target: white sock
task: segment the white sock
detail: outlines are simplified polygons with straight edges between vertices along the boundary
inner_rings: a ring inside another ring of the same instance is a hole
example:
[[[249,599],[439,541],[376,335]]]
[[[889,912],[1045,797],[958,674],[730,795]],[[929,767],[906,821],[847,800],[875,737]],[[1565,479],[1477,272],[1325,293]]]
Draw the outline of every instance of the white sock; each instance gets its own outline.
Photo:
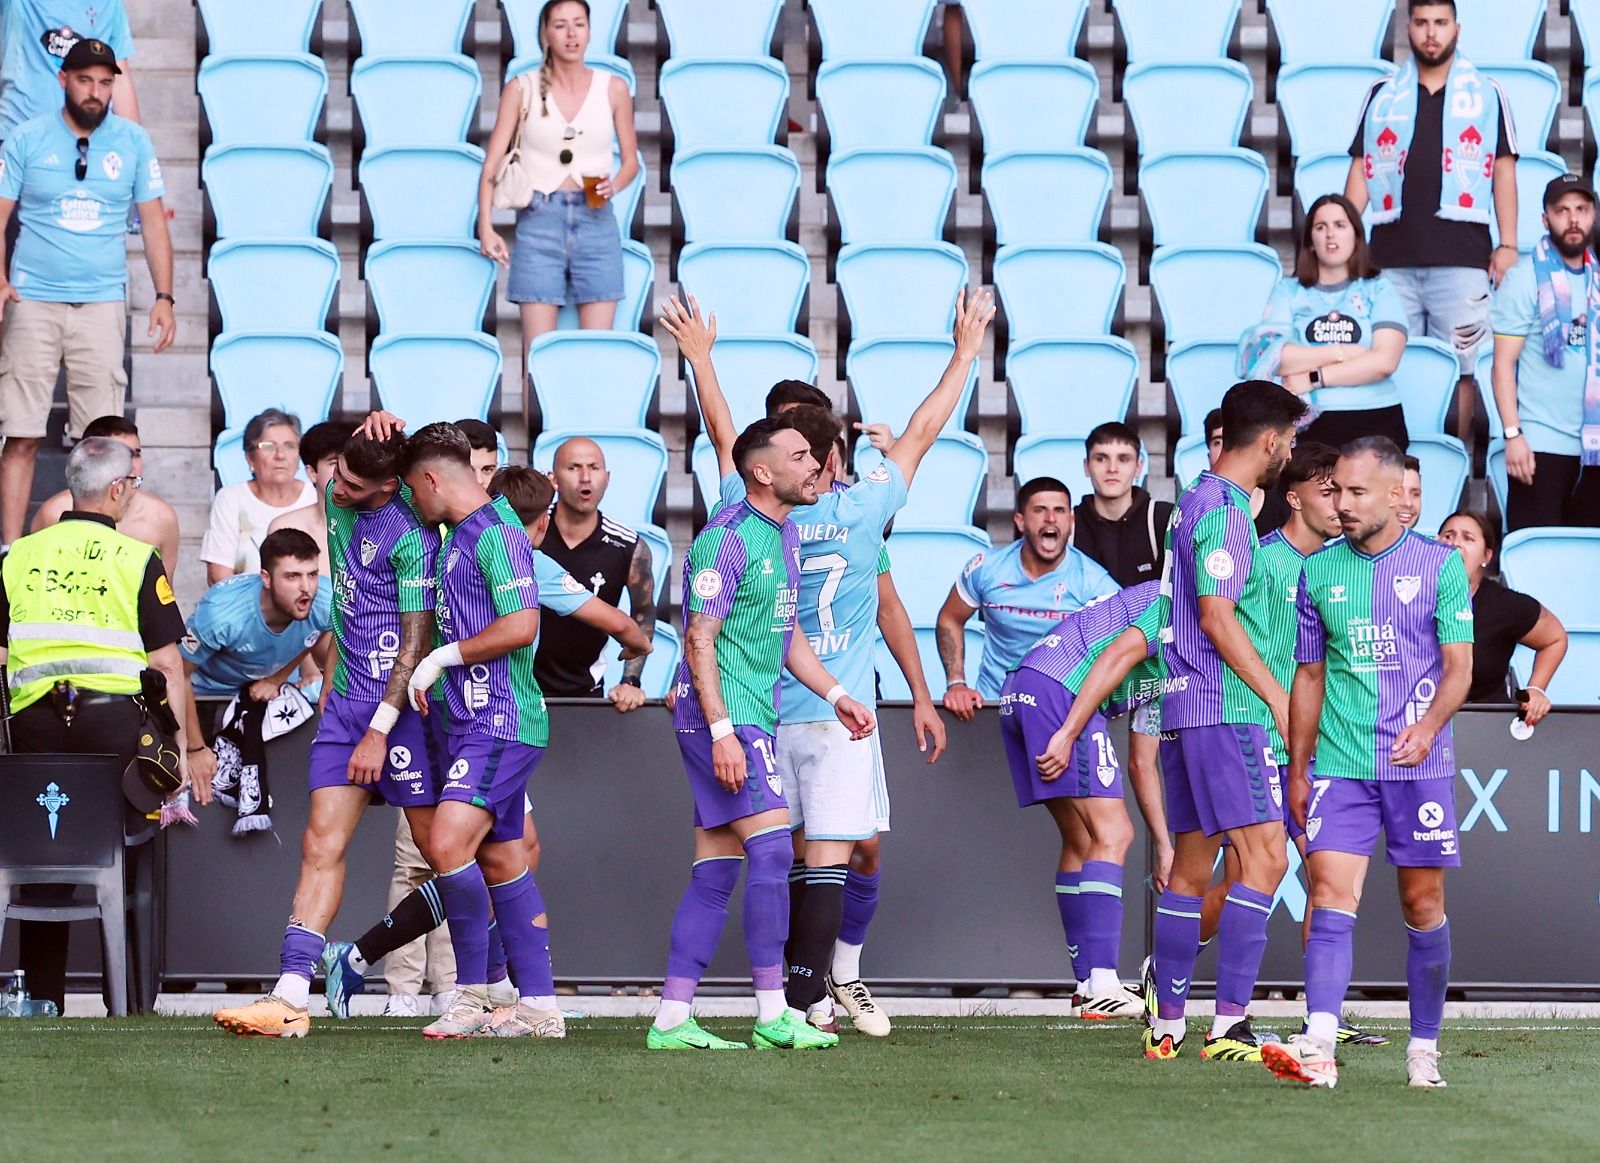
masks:
[[[775,1020],[781,1016],[787,1008],[785,994],[782,989],[772,990],[754,990],[758,1013],[757,1019],[758,1023],[764,1024]]]
[[[498,1008],[508,1007],[517,1004],[518,996],[515,987],[507,977],[497,982],[489,983],[487,987],[487,995],[491,1004]]]
[[[364,974],[371,966],[361,954],[358,948],[352,946],[349,955],[349,963],[354,970],[359,974]]]
[[[553,995],[524,995],[519,998],[520,1004],[531,1009],[545,1011],[558,1010],[557,998]]]
[[[1320,1012],[1308,1014],[1306,1031],[1309,1036],[1330,1044],[1336,1041],[1340,1015]]]
[[[663,999],[660,1003],[654,1023],[655,1028],[665,1031],[673,1029],[689,1020],[692,1015],[692,1002]]]
[[[832,980],[837,983],[847,983],[861,980],[860,961],[863,946],[849,944],[842,941],[836,941],[833,952],[831,970]]]
[[[1170,1036],[1176,1040],[1180,1040],[1186,1035],[1186,1023],[1184,1019],[1166,1019],[1156,1018],[1154,1025],[1154,1033],[1157,1040],[1163,1037]]]
[[[1213,1039],[1223,1036],[1236,1024],[1244,1020],[1246,1015],[1228,1015],[1216,1014],[1214,1020],[1209,1037]]]
[[[1113,968],[1091,968],[1088,983],[1088,994],[1092,996],[1107,996],[1119,992],[1121,988],[1121,982]]]
[[[1428,1039],[1413,1037],[1409,1040],[1407,1047],[1407,1053],[1421,1050],[1434,1053],[1438,1052],[1437,1039]]]
[[[809,1008],[806,1015],[808,1020],[816,1018],[824,1022],[834,1017],[834,1005],[831,997],[826,997]]]
[[[288,973],[281,974],[271,993],[293,1007],[299,1009],[307,1009],[311,982],[309,978],[297,974]]]

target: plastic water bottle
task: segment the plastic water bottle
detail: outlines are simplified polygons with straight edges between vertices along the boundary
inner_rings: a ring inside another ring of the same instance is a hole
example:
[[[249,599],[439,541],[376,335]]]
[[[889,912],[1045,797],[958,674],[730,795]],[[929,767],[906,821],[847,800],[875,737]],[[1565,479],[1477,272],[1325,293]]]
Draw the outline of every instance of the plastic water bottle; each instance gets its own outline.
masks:
[[[4,994],[0,996],[0,1016],[21,1018],[57,1016],[58,1012],[55,1002],[48,1000],[34,1000],[30,998],[26,988],[25,971],[17,970]]]

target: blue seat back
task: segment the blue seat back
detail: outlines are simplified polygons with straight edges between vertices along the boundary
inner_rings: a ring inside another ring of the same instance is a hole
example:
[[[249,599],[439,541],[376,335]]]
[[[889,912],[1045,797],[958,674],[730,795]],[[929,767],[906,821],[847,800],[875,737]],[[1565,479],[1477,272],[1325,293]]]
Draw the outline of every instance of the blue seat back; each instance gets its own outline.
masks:
[[[1461,30],[1458,46],[1460,52],[1474,62],[1532,57],[1536,39],[1547,10],[1546,0],[1455,0]]]
[[[224,331],[315,331],[323,329],[339,279],[340,265],[337,249],[323,239],[261,241],[248,239],[218,241],[207,255],[207,278],[218,303]]]
[[[1081,243],[1072,245],[1003,247],[994,262],[994,278],[1013,341],[1041,338],[1108,335],[1124,286],[1127,273],[1121,252],[1104,243]]]
[[[404,418],[413,433],[428,422],[450,422],[465,417],[487,420],[491,403],[500,385],[503,358],[497,341],[477,332],[450,334],[405,334],[380,337],[370,345],[369,366],[377,400],[387,410]]]
[[[1208,442],[1204,433],[1195,433],[1180,440],[1173,450],[1171,458],[1172,472],[1180,492],[1192,485],[1196,478],[1209,467]]]
[[[896,434],[902,433],[914,411],[940,379],[955,349],[949,338],[890,338],[854,342],[846,358],[846,375],[863,423],[887,423]],[[954,434],[961,430],[977,377],[977,368],[975,363],[957,405],[942,431]]]
[[[988,473],[988,452],[982,440],[971,433],[957,432],[939,436],[928,450],[913,476],[906,502],[894,519],[899,522],[930,527],[969,525]],[[863,437],[857,441],[854,457],[854,470],[858,480],[882,464],[883,456]]]
[[[1336,20],[1330,19],[1328,10],[1299,0],[1266,0],[1266,6],[1280,45],[1283,65],[1348,61],[1379,57],[1387,41],[1397,0],[1341,0]]]
[[[1559,669],[1547,687],[1547,694],[1556,705],[1593,706],[1600,698],[1600,631],[1573,630],[1569,628],[1567,652]],[[1513,655],[1512,670],[1520,676],[1519,684],[1530,680],[1534,654],[1528,647],[1518,645]]]
[[[679,257],[678,279],[684,292],[693,295],[705,310],[716,313],[720,335],[795,332],[798,315],[810,282],[810,260],[800,246],[787,242],[761,243],[695,243],[685,247]]]
[[[540,404],[542,425],[547,429],[615,428],[632,425],[642,428],[660,377],[661,355],[655,343],[635,333],[588,330],[573,332],[556,331],[536,337],[529,345],[528,374]]]
[[[362,55],[458,53],[461,49],[464,35],[474,7],[474,0],[349,0],[350,10],[360,31]]]
[[[800,166],[792,152],[773,146],[738,149],[708,149],[675,154],[671,167],[671,183],[688,241],[775,241],[784,239],[800,185]]]
[[[1569,0],[1570,15],[1574,29],[1580,39],[1583,55],[1583,63],[1586,68],[1594,64],[1600,47],[1600,0]]]
[[[655,273],[655,259],[646,244],[627,238],[622,245],[624,293],[616,308],[612,327],[620,331],[636,331],[640,329],[644,312],[651,303]],[[579,316],[577,304],[567,303],[558,310],[557,327],[563,330],[578,330]]]
[[[657,0],[657,9],[667,30],[672,56],[688,58],[703,56],[764,56],[770,53],[779,13],[782,6],[781,0]]]
[[[880,635],[875,640],[875,658],[881,699],[885,701],[911,701],[911,691],[898,665]],[[945,671],[937,649],[935,627],[917,625],[914,629],[923,676],[930,691],[942,690],[946,683]],[[974,618],[964,626],[964,657],[969,675],[977,675],[986,642],[982,623]],[[895,584],[899,586],[898,570],[894,572]]]
[[[582,436],[594,440],[604,454],[610,478],[605,500],[605,511],[613,518],[634,526],[652,522],[652,515],[668,465],[668,454],[665,444],[656,433],[641,430],[611,428],[543,432],[535,444],[532,456],[533,467],[547,473],[552,466],[555,449],[568,438]]]
[[[1253,86],[1248,70],[1235,61],[1219,60],[1181,63],[1145,62],[1128,68],[1123,84],[1124,99],[1137,129],[1139,151],[1144,157],[1176,150],[1230,149],[1237,147],[1252,98]]]
[[[614,194],[611,200],[614,215],[618,223],[620,234],[625,241],[631,237],[635,216],[646,186],[648,173],[643,152],[636,151],[638,172],[633,181]],[[613,150],[613,174],[620,168],[620,152]]]
[[[1504,438],[1492,438],[1488,447],[1486,462],[1486,476],[1497,503],[1502,519],[1502,528],[1507,510],[1508,492],[1508,471],[1506,465],[1506,454]]]
[[[1540,600],[1570,630],[1600,630],[1600,587],[1590,583],[1600,572],[1600,530],[1584,528],[1527,528],[1508,534],[1502,546],[1500,565],[1508,585]]]
[[[1333,64],[1323,63],[1296,65],[1282,69],[1276,80],[1277,103],[1290,139],[1291,152],[1296,159],[1348,152],[1367,95],[1373,86],[1387,77],[1394,67],[1382,61],[1368,60]]]
[[[313,31],[321,16],[322,0],[277,0],[269,4],[242,4],[234,0],[196,0],[205,26],[210,54],[302,53],[308,50]]]
[[[670,59],[661,69],[658,83],[661,99],[671,122],[677,150],[771,145],[786,111],[790,85],[787,72],[772,58],[708,58],[696,60]]]
[[[315,236],[331,187],[334,169],[328,150],[319,144],[215,145],[208,149],[201,166],[202,179],[215,216],[217,234],[219,238],[300,239]]]
[[[1541,150],[1528,149],[1518,157],[1516,167],[1518,198],[1518,246],[1523,254],[1530,254],[1546,231],[1542,218],[1544,190],[1550,181],[1569,171],[1566,162],[1561,155]],[[1491,218],[1491,238],[1497,245],[1499,240],[1498,222]]]
[[[921,148],[929,145],[944,103],[946,84],[943,71],[924,58],[868,59],[826,62],[817,73],[816,90],[819,110],[827,128],[832,150],[839,153],[863,149]]]
[[[1482,65],[1481,71],[1498,83],[1511,109],[1516,140],[1521,150],[1544,149],[1564,96],[1561,80],[1552,66],[1540,61],[1516,61]]]
[[[1081,147],[1099,98],[1099,80],[1093,69],[1080,60],[1065,60],[1054,62],[1021,62],[979,61],[968,78],[969,98],[981,126],[985,153],[996,154],[1019,149],[1058,151]]]
[[[1223,394],[1238,380],[1236,373],[1237,341],[1220,339],[1194,341],[1176,344],[1169,349],[1166,366],[1167,382],[1175,398],[1182,435],[1203,435],[1204,416],[1212,409],[1220,406]]]
[[[1294,166],[1293,185],[1300,212],[1305,214],[1319,197],[1328,194],[1342,194],[1345,190],[1352,160],[1346,150],[1326,153],[1300,158]]]
[[[336,338],[324,332],[247,332],[225,333],[217,338],[210,353],[210,368],[223,406],[226,427],[242,429],[249,419],[268,407],[277,407],[299,418],[304,429],[326,418],[343,377],[344,353]]]
[[[887,150],[860,150],[834,154],[827,165],[826,180],[842,242],[934,242],[942,237],[955,190],[957,174],[954,158],[945,150],[929,147]]]
[[[1058,59],[1073,56],[1089,5],[1088,0],[964,0],[961,7],[971,34],[977,59]]]
[[[392,146],[366,150],[359,163],[360,184],[372,216],[375,239],[474,238],[477,214],[477,192],[484,156],[479,148],[464,144],[414,147]]]
[[[641,689],[649,699],[664,699],[674,683],[681,659],[681,642],[677,631],[662,618],[655,623],[652,653],[646,658],[640,680]],[[605,646],[607,662],[604,679],[605,690],[609,691],[621,682],[624,671],[619,646],[609,641]]]
[[[202,61],[195,81],[215,143],[303,142],[312,139],[325,103],[328,85],[326,68],[320,59],[300,52],[266,55],[210,55]]]
[[[676,561],[673,545],[666,531],[658,526],[650,524],[641,524],[632,527],[649,551],[654,594],[658,607],[664,600],[668,582],[675,571]],[[632,612],[628,591],[625,587],[619,599],[619,607],[627,612]]]
[[[1074,505],[1094,490],[1085,468],[1086,440],[1074,436],[1032,435],[1020,438],[1015,446],[1013,460],[1018,486],[1038,476],[1049,476],[1057,479],[1067,486]],[[1136,483],[1141,485],[1147,476],[1146,462],[1142,461]]]
[[[1439,340],[1428,338],[1413,338],[1408,341],[1400,363],[1392,377],[1401,397],[1408,433],[1412,437],[1443,434],[1446,418],[1454,403],[1460,372],[1459,360],[1453,349]]]
[[[1434,536],[1447,518],[1458,509],[1471,466],[1471,458],[1464,445],[1457,439],[1441,434],[1419,435],[1412,434],[1407,452],[1419,460],[1422,483],[1422,505],[1416,527],[1419,532]]]
[[[435,56],[362,56],[351,71],[350,86],[366,137],[368,150],[390,145],[413,146],[463,142],[477,114],[482,82],[475,62],[464,56],[439,55]]]
[[[1240,0],[1112,0],[1126,42],[1129,62],[1197,60],[1224,56],[1239,16]]]
[[[1258,322],[1271,291],[1284,274],[1278,253],[1260,244],[1228,247],[1164,247],[1153,256],[1150,267],[1150,283],[1160,304],[1169,342],[1237,337],[1248,327]]]
[[[1124,420],[1131,405],[1139,371],[1139,357],[1130,343],[1120,337],[1105,336],[1100,338],[1042,339],[1013,344],[1005,361],[1006,376],[1017,404],[1023,435],[1085,435],[1100,423]]]
[[[810,340],[798,335],[722,335],[720,330],[713,354],[718,383],[725,397],[735,425],[740,431],[765,415],[765,397],[774,384],[786,378],[814,384],[819,370],[818,354]],[[693,368],[686,373],[691,387],[696,383]],[[702,302],[702,309],[717,310],[714,306]]]
[[[878,336],[946,336],[953,325],[956,294],[967,285],[968,267],[963,251],[949,243],[915,244],[858,244],[840,249],[835,279],[848,309],[852,336],[857,339]]]
[[[479,331],[496,282],[496,265],[481,254],[476,243],[460,239],[382,241],[369,248],[365,267],[366,281],[379,317],[382,334]]]
[[[695,439],[691,454],[691,467],[698,494],[708,515],[714,511],[720,500],[720,476],[718,458],[710,439],[704,432]]]
[[[1503,437],[1503,424],[1493,392],[1492,379],[1493,352],[1491,343],[1480,346],[1480,353],[1476,369],[1475,380],[1478,389],[1481,408],[1488,421],[1489,435],[1492,441]]]
[[[924,38],[935,0],[875,0],[867,5],[854,0],[812,0],[810,8],[820,36],[823,59],[828,60],[895,55],[913,57],[921,53]]]
[[[631,64],[627,59],[614,55],[598,53],[592,45],[585,58],[585,63],[588,67],[622,78],[627,86],[630,97],[637,97],[637,77]],[[543,61],[540,55],[514,57],[504,68],[503,80],[508,83],[525,73],[536,73]]]
[[[958,575],[973,555],[993,548],[988,537],[975,528],[946,527],[940,528],[922,528],[898,523],[887,543],[895,583],[913,626],[932,626]],[[968,658],[968,673],[976,673],[975,660]]]
[[[1269,185],[1269,174],[1265,160],[1255,151],[1238,149],[1212,152],[1184,151],[1148,156],[1140,166],[1139,186],[1152,222],[1154,245],[1253,243]]]
[[[982,189],[995,225],[998,246],[1090,242],[1097,239],[1111,190],[1112,170],[1107,156],[1097,150],[1080,148],[1048,152],[1020,150],[986,156],[981,173]]]
[[[548,0],[500,0],[506,23],[512,35],[515,56],[538,58],[542,55],[538,39],[540,16]],[[587,63],[593,65],[595,56],[609,56],[615,52],[617,39],[625,18],[628,0],[589,0],[590,46],[586,53]]]

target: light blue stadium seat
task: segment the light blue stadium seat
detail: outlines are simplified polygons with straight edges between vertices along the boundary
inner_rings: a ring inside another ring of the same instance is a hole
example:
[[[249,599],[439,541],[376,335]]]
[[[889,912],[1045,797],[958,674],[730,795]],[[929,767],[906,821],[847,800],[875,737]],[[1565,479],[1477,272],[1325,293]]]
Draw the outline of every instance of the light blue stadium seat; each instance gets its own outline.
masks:
[[[671,123],[675,150],[771,145],[785,119],[790,87],[788,73],[772,58],[722,58],[683,60],[674,58],[662,67],[658,82],[661,99]]]
[[[693,295],[704,311],[716,313],[719,335],[794,332],[809,286],[811,273],[809,257],[798,245],[788,242],[743,243],[698,242],[684,247],[679,257],[678,277],[683,293]]]
[[[415,56],[387,56],[365,55],[356,61],[350,75],[350,85],[368,150],[389,146],[447,145],[464,141],[476,117],[482,88],[479,71],[473,59],[457,55]]]
[[[1112,0],[1127,47],[1128,61],[1133,62],[1156,61],[1188,61],[1225,56],[1239,14],[1240,0]]]
[[[718,383],[728,404],[735,427],[741,430],[765,415],[765,397],[775,383],[788,378],[814,384],[818,376],[819,362],[816,349],[809,339],[793,334],[754,335],[723,335],[720,330],[713,354]],[[686,371],[691,388],[696,383],[692,367]],[[703,303],[701,308],[716,311],[716,307]]]
[[[515,56],[532,58],[536,66],[542,55],[538,39],[539,18],[548,0],[500,0],[506,22],[512,35]],[[586,54],[587,63],[594,65],[596,56],[610,56],[615,53],[618,36],[625,19],[628,0],[588,0],[590,9],[590,46]]]
[[[1362,60],[1339,63],[1315,63],[1295,65],[1283,69],[1276,78],[1277,103],[1289,137],[1291,154],[1296,159],[1348,152],[1363,104],[1371,88],[1390,74],[1395,66],[1379,60]]]
[[[896,55],[914,57],[921,53],[924,38],[935,0],[876,0],[865,4],[855,0],[811,0],[810,9],[820,35],[823,60],[829,60]]]
[[[633,181],[612,196],[611,202],[621,235],[625,242],[631,237],[636,214],[644,192],[648,173],[643,152],[636,151],[638,172]],[[613,150],[613,173],[620,169],[620,152]]]
[[[933,242],[942,239],[956,186],[957,170],[953,157],[943,149],[925,147],[887,150],[856,150],[831,155],[826,171],[826,185],[831,198],[832,216],[844,244],[867,242]]]
[[[344,358],[338,339],[322,331],[294,332],[245,331],[221,334],[214,343],[210,355],[210,367],[223,407],[226,427],[242,429],[248,420],[269,406],[276,406],[300,418],[305,428],[326,418],[343,375]]]
[[[1568,650],[1555,676],[1549,684],[1546,692],[1554,704],[1565,706],[1594,706],[1600,699],[1600,630],[1575,630],[1568,627]],[[1512,671],[1522,677],[1519,682],[1525,682],[1532,671],[1533,652],[1520,644],[1513,653]]]
[[[1342,194],[1345,189],[1352,161],[1347,149],[1300,158],[1294,165],[1293,184],[1300,212],[1305,214],[1318,198],[1326,194]]]
[[[480,331],[496,282],[496,265],[480,253],[478,243],[453,239],[378,241],[367,252],[365,270],[366,284],[376,310],[382,334]]]
[[[475,0],[349,0],[350,9],[360,33],[362,55],[425,54],[456,53],[460,52]]]
[[[1486,476],[1497,503],[1501,517],[1501,525],[1503,531],[1508,500],[1508,471],[1506,465],[1506,455],[1504,436],[1491,439],[1488,446],[1486,461]]]
[[[219,241],[208,253],[206,275],[218,305],[224,331],[315,331],[323,329],[339,279],[340,265],[337,251],[329,242],[314,238],[295,240],[265,240],[239,239]]]
[[[1480,347],[1480,353],[1475,374],[1475,379],[1481,403],[1481,410],[1487,419],[1490,441],[1503,438],[1503,424],[1493,392],[1492,379],[1493,353],[1491,344],[1485,344]]]
[[[695,440],[691,455],[691,467],[699,497],[708,516],[714,511],[720,500],[720,475],[717,455],[708,435],[701,433]]]
[[[260,143],[309,141],[314,134],[325,103],[328,85],[326,67],[320,59],[303,53],[210,55],[201,62],[196,81],[213,141],[225,144],[239,142]]]
[[[380,336],[371,343],[368,362],[374,388],[374,403],[406,420],[409,431],[415,432],[428,423],[471,417],[487,421],[494,396],[500,385],[503,358],[497,341],[479,332],[465,333],[410,333]]]
[[[1238,145],[1253,94],[1253,85],[1248,70],[1236,61],[1142,62],[1128,68],[1123,81],[1123,97],[1136,129],[1139,154],[1144,157],[1176,150],[1230,150]]]
[[[956,579],[968,561],[976,554],[993,548],[989,538],[978,529],[957,527],[921,528],[897,523],[887,543],[896,586],[913,625],[932,627]],[[968,674],[976,674],[976,659],[968,658]],[[943,689],[942,679],[935,689]]]
[[[1018,408],[1022,434],[1085,435],[1102,422],[1124,420],[1131,404],[1139,373],[1139,357],[1130,343],[1121,337],[1108,336],[1099,338],[1043,339],[1013,344],[1006,357],[1005,374]]]
[[[1475,63],[1511,59],[1531,58],[1547,7],[1546,0],[1455,0],[1461,31],[1458,45],[1460,52]]]
[[[1600,587],[1591,582],[1600,572],[1600,529],[1547,527],[1518,530],[1507,535],[1502,546],[1500,564],[1507,584],[1540,600],[1570,630],[1594,631],[1600,628]]]
[[[1408,453],[1418,459],[1423,483],[1422,506],[1416,527],[1419,532],[1434,536],[1447,518],[1458,509],[1471,467],[1471,457],[1462,442],[1453,437],[1441,434],[1413,435],[1409,439]]]
[[[334,169],[327,147],[311,143],[213,145],[206,152],[201,168],[202,181],[216,220],[218,238],[301,239],[317,235],[319,223],[331,187]]]
[[[619,331],[640,331],[644,311],[651,305],[655,268],[653,255],[645,244],[631,239],[624,239],[622,246],[624,294],[617,306],[612,327]],[[557,328],[563,330],[575,330],[579,328],[579,317],[577,305],[569,302],[558,309]]]
[[[373,221],[375,239],[475,238],[478,187],[484,153],[476,147],[463,144],[416,147],[395,146],[366,150],[359,162],[359,181]]]
[[[1080,148],[1049,152],[1021,150],[986,155],[981,172],[981,185],[994,226],[998,246],[1091,242],[1097,239],[1111,189],[1112,171],[1108,158],[1098,150]]]
[[[1546,231],[1542,219],[1544,190],[1550,181],[1568,172],[1566,161],[1561,155],[1541,150],[1528,149],[1517,158],[1516,173],[1518,196],[1518,247],[1523,254],[1530,254]],[[1492,240],[1497,244],[1499,240],[1498,222],[1491,217],[1490,231]]]
[[[1266,6],[1279,42],[1283,65],[1348,61],[1379,57],[1387,42],[1390,26],[1397,0],[1341,0],[1336,18],[1330,18],[1329,10],[1300,0],[1266,0]]]
[[[912,694],[903,674],[880,635],[875,640],[875,656],[881,701],[911,701]],[[945,672],[937,650],[936,633],[934,626],[921,626],[914,629],[922,671],[930,692],[942,692],[946,685]],[[965,660],[968,674],[974,676],[978,673],[986,640],[982,623],[974,618],[964,626]],[[895,582],[899,585],[898,570],[894,570]]]
[[[630,96],[637,97],[637,78],[631,63],[625,58],[614,55],[597,53],[592,46],[585,58],[585,64],[591,68],[620,77],[627,86]],[[542,56],[516,56],[505,66],[503,80],[508,83],[524,73],[536,73],[542,62]]]
[[[1424,337],[1408,339],[1402,360],[1391,378],[1399,390],[1409,435],[1413,437],[1443,434],[1445,421],[1454,403],[1460,372],[1459,360],[1451,347],[1438,340]]]
[[[1209,461],[1206,436],[1202,432],[1182,437],[1173,450],[1171,460],[1173,474],[1180,492],[1191,485],[1201,472],[1208,468]]]
[[[1037,59],[1054,60],[1073,56],[1089,5],[1088,0],[963,0],[962,9],[971,34],[977,59]]]
[[[1558,109],[1564,98],[1562,83],[1552,67],[1544,62],[1532,61],[1497,62],[1480,65],[1480,70],[1499,84],[1511,109],[1518,148],[1524,151],[1543,150],[1553,128]]]
[[[733,149],[707,149],[676,153],[671,164],[671,184],[687,241],[778,241],[785,237],[798,192],[801,170],[793,152],[774,146]]]
[[[895,517],[896,521],[913,525],[934,527],[971,525],[974,509],[987,478],[989,454],[981,438],[966,431],[939,436],[925,455],[913,476],[906,503]],[[883,456],[863,437],[856,442],[853,469],[858,480],[882,464]]]
[[[1574,29],[1581,41],[1583,66],[1587,67],[1595,62],[1600,51],[1600,0],[1569,0],[1570,15]]]
[[[667,30],[672,56],[687,58],[707,56],[764,56],[770,53],[782,0],[657,0],[657,9]]]
[[[1284,273],[1276,251],[1258,244],[1226,247],[1173,246],[1157,249],[1150,263],[1150,284],[1160,305],[1167,341],[1174,344],[1194,339],[1215,339],[1240,336],[1246,328],[1259,321],[1269,295]]]
[[[929,145],[946,96],[945,72],[924,58],[834,60],[824,64],[816,75],[816,91],[819,113],[827,131],[830,152],[842,153],[863,149],[923,148]]]
[[[841,249],[837,260],[836,281],[849,316],[849,334],[857,340],[880,336],[948,336],[953,325],[956,293],[968,284],[968,266],[963,252],[950,243],[857,244]]]
[[[242,449],[242,428],[222,431],[213,442],[212,463],[221,488],[250,480],[252,475]]]
[[[1152,223],[1154,245],[1253,243],[1269,184],[1268,166],[1260,154],[1250,150],[1230,149],[1215,151],[1179,151],[1146,156],[1139,169],[1139,188]]]
[[[938,383],[954,351],[954,343],[948,338],[891,338],[862,340],[852,345],[846,359],[846,376],[857,408],[864,423],[886,423],[896,435],[902,432],[914,411]],[[958,403],[942,431],[953,434],[961,431],[977,378],[977,367],[974,363]]]
[[[1051,62],[979,61],[968,78],[968,95],[981,127],[984,153],[997,154],[1019,149],[1057,151],[1081,148],[1099,97],[1099,80],[1094,70],[1084,62],[1076,59]]]
[[[272,3],[242,4],[234,0],[196,0],[204,22],[210,54],[302,53],[307,51],[315,27],[321,16],[322,0],[276,0]]]
[[[1204,417],[1212,409],[1220,406],[1223,394],[1237,381],[1236,373],[1237,340],[1195,340],[1176,344],[1168,350],[1166,365],[1167,384],[1175,397],[1181,432],[1185,436],[1201,434]]]
[[[660,378],[661,354],[655,343],[635,333],[587,330],[574,332],[557,331],[539,336],[529,344],[528,371],[541,411],[541,424],[546,429],[643,427]]]
[[[1036,477],[1045,476],[1053,477],[1068,486],[1073,504],[1092,493],[1093,487],[1085,469],[1086,440],[1076,436],[1034,435],[1021,437],[1016,443],[1014,451],[1014,469],[1019,486]],[[1136,484],[1142,485],[1147,475],[1147,466],[1142,461]]]
[[[602,448],[611,477],[605,501],[607,515],[628,524],[652,523],[654,509],[667,468],[668,452],[660,436],[652,432],[635,429],[609,428],[543,432],[536,442],[531,457],[533,468],[550,472],[556,448],[567,439],[580,435],[593,440]]]
[[[646,659],[640,680],[641,688],[648,699],[663,699],[675,681],[681,658],[681,644],[678,633],[665,618],[659,617],[655,625],[652,652]],[[621,681],[625,667],[620,658],[620,647],[612,641],[605,645],[605,655],[608,660],[605,670],[604,685],[608,692]]]
[[[1057,246],[1008,246],[1000,249],[994,263],[994,277],[1011,340],[1108,335],[1125,286],[1126,268],[1120,251],[1108,244],[1092,242]]]

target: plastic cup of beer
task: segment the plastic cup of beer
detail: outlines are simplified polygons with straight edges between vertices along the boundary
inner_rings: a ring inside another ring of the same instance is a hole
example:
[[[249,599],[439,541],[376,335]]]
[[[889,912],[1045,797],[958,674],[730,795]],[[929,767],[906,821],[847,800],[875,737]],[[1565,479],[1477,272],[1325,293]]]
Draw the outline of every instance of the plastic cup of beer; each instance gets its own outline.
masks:
[[[584,192],[588,208],[597,210],[604,207],[606,203],[606,197],[600,193],[598,188],[601,182],[605,180],[605,175],[594,175],[584,174],[582,178]]]

